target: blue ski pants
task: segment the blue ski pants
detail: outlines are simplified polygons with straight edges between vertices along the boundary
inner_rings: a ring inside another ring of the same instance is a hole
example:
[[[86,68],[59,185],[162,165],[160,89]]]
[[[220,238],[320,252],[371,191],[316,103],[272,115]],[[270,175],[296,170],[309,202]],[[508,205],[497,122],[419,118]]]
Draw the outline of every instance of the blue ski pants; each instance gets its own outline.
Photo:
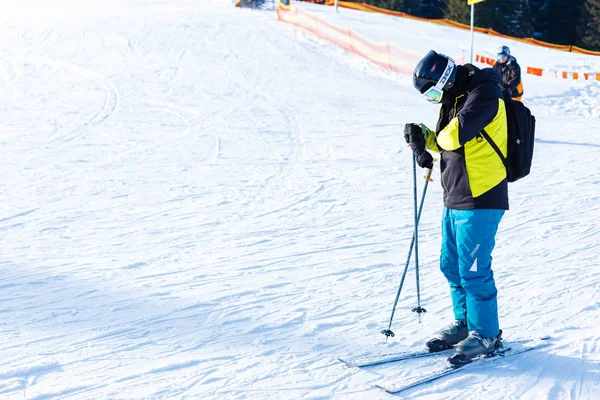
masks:
[[[491,253],[495,245],[495,237],[500,221],[504,214],[504,210],[490,209],[456,210],[444,207],[442,221],[442,246],[440,260],[440,268],[449,283],[455,320],[467,321],[469,331],[475,330],[485,337],[495,337],[499,332],[499,326],[497,306],[497,291],[491,267],[492,261]]]

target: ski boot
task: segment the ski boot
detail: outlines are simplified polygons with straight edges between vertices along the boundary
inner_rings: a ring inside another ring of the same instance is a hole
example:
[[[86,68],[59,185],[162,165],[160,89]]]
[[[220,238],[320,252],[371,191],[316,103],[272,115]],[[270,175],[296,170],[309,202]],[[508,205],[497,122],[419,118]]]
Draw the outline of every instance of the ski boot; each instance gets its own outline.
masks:
[[[462,340],[456,347],[456,353],[449,357],[448,360],[452,365],[460,365],[468,363],[475,358],[480,357],[490,357],[494,355],[496,350],[502,347],[501,337],[502,333],[501,329],[499,333],[496,337],[488,338],[484,337],[476,331],[471,331],[466,339]]]
[[[465,321],[455,321],[450,325],[444,329],[434,338],[425,343],[429,352],[437,352],[453,348],[457,344],[468,337],[468,329]]]

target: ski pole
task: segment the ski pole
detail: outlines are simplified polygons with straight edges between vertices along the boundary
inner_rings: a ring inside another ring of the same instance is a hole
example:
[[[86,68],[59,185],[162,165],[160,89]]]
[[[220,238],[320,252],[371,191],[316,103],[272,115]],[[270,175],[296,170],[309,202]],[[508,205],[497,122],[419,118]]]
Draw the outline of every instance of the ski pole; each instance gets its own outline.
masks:
[[[407,272],[416,238],[415,232],[413,232],[412,240],[410,245],[407,259],[398,290],[396,296],[391,315],[388,327],[380,332],[386,336],[386,343],[389,336],[394,337],[395,335],[391,329],[391,327],[399,299]],[[428,185],[431,180],[432,169],[427,169],[427,173],[425,177],[424,177],[426,181],[424,186],[420,204],[417,217],[416,225],[418,225],[420,218]],[[413,156],[413,169],[414,173],[413,176],[416,183],[416,160]],[[416,185],[415,183],[415,192],[416,190]]]
[[[416,289],[417,287],[417,306],[410,311],[418,313],[419,317],[419,324],[421,321],[421,315],[419,314],[426,312],[426,310],[420,306],[420,285],[419,268],[418,245],[418,225],[420,217],[420,211],[417,210],[417,191],[416,168],[416,155],[413,155],[413,166],[414,188],[414,218],[415,222],[414,235],[415,259]],[[424,200],[424,194],[421,199]],[[421,204],[422,207],[422,201]]]

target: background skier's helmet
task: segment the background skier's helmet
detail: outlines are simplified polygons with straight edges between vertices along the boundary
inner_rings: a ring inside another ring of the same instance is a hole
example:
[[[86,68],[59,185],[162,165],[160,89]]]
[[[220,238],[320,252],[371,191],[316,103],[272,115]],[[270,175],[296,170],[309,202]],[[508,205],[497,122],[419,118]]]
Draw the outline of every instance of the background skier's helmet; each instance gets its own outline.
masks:
[[[417,65],[414,71],[413,78],[413,85],[428,101],[436,103],[440,102],[443,94],[443,90],[451,88],[454,84],[456,76],[456,66],[453,60],[449,57],[431,50]]]
[[[510,56],[510,50],[508,46],[499,46],[498,49],[497,54],[499,59],[503,58],[505,56]]]

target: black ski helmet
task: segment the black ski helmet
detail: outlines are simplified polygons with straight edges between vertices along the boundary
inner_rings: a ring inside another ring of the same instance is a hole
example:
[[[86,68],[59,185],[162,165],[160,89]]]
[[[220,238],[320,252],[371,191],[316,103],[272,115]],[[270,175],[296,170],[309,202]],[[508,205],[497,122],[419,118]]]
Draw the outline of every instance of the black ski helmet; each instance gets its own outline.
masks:
[[[509,47],[504,45],[505,46],[499,46],[497,50],[498,50],[497,53],[499,57],[504,56],[510,56],[510,51]]]
[[[413,75],[413,85],[421,94],[425,93],[428,89],[436,85],[442,76],[449,62],[450,58],[444,55],[431,50],[416,66]],[[452,87],[455,81],[456,75],[456,65],[454,65],[449,78],[443,88],[444,89],[448,89]]]

